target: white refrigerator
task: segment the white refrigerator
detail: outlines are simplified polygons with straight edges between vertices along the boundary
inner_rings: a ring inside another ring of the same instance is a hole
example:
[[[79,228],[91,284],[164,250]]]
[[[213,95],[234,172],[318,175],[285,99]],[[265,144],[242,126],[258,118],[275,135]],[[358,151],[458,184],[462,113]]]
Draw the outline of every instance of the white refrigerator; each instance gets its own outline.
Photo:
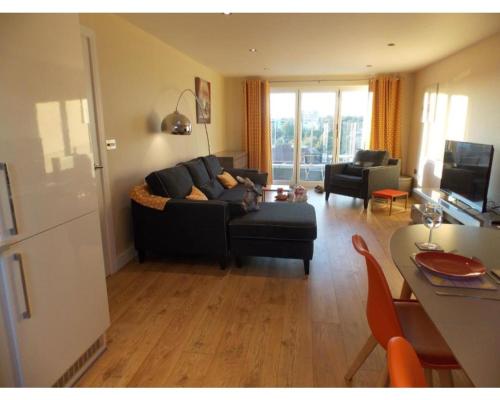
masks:
[[[102,348],[102,336],[109,325],[109,317],[102,247],[97,206],[95,170],[89,135],[85,80],[78,15],[62,14],[1,14],[0,20],[0,386],[48,387],[57,383],[70,384]]]

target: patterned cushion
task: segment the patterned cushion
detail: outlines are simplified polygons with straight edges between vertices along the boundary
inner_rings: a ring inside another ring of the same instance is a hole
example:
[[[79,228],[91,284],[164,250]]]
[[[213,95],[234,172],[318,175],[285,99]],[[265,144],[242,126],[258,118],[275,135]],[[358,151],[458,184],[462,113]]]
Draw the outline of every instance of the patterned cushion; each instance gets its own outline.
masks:
[[[186,199],[191,200],[204,201],[208,200],[208,199],[204,193],[199,190],[196,186],[193,186],[192,189],[191,193],[187,196],[186,195]]]
[[[237,186],[238,185],[238,181],[230,174],[226,171],[224,171],[221,175],[217,175],[217,178],[222,185],[227,189],[231,189]]]
[[[150,190],[147,184],[143,184],[134,187],[129,194],[131,199],[140,204],[147,207],[159,210],[163,210],[166,203],[171,199],[164,197],[158,196],[151,194]]]

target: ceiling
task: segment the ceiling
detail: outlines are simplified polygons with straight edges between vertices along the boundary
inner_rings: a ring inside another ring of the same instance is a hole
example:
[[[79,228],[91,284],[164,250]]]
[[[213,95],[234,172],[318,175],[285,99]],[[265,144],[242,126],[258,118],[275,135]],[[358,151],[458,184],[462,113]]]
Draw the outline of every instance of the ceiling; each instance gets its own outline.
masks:
[[[227,76],[290,76],[353,75],[414,71],[500,31],[500,14],[230,14],[119,14],[125,19],[200,62]],[[257,52],[251,53],[249,48],[255,48]],[[388,43],[396,45],[389,48]]]

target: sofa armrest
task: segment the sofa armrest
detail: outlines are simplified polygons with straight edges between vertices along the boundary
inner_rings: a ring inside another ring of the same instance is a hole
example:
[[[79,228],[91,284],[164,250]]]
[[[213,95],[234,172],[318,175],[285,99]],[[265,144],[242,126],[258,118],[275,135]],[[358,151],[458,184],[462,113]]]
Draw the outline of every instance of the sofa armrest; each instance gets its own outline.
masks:
[[[132,200],[132,212],[135,243],[136,249],[146,251],[150,250],[160,252],[164,251],[173,254],[211,254],[225,257],[228,253],[227,238],[227,224],[229,217],[228,206],[226,202],[216,200],[200,201],[194,201],[183,199],[172,199],[165,204],[164,210],[158,210],[146,207]]]
[[[334,175],[340,174],[343,173],[344,169],[350,163],[339,163],[335,164],[329,164],[325,165],[325,179],[324,183],[325,189],[326,189]]]
[[[394,165],[392,166],[380,166],[367,168],[363,170],[363,180],[365,181],[366,187],[367,192],[366,193],[367,198],[371,197],[372,192],[377,190],[386,189],[399,189],[399,183],[400,169],[399,165]]]
[[[264,186],[267,184],[268,173],[260,172],[256,169],[247,169],[229,168],[225,168],[226,171],[236,178],[238,176],[244,178],[248,178],[257,184]]]

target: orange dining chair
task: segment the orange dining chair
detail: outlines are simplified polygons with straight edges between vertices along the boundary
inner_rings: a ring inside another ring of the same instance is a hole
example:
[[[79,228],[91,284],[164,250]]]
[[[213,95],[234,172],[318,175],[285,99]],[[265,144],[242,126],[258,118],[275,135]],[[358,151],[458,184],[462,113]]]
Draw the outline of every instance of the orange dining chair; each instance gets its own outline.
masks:
[[[418,388],[427,387],[424,370],[415,351],[409,342],[402,337],[394,337],[389,340],[387,348],[387,361],[391,387],[400,388]]]
[[[432,387],[432,369],[438,370],[441,386],[452,386],[451,369],[457,369],[461,368],[444,340],[433,323],[423,309],[417,300],[399,300],[393,299],[382,269],[377,261],[370,252],[366,243],[360,235],[353,235],[352,242],[355,250],[365,258],[368,275],[368,295],[366,313],[369,326],[372,333],[345,375],[346,382],[350,382],[357,371],[379,343],[386,350],[387,344],[392,337],[399,336],[406,338],[413,346],[426,372],[427,381]],[[384,384],[387,384],[387,369],[383,374]]]

